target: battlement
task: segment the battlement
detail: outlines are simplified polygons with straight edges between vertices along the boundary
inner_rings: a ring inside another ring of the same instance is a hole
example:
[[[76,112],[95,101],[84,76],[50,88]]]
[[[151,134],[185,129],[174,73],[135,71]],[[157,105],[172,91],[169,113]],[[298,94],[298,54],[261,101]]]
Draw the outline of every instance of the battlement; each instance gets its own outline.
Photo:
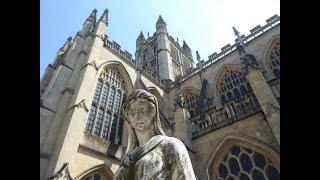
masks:
[[[126,61],[130,65],[134,67],[136,67],[136,62],[132,57],[132,56],[129,52],[125,50],[121,50],[121,46],[116,42],[115,41],[111,41],[106,38],[104,43],[104,47],[106,47],[110,49],[116,54]]]
[[[263,34],[267,32],[275,27],[280,24],[280,18],[278,15],[274,15],[266,20],[267,25],[266,23],[264,26],[259,25],[255,27],[250,30],[250,34],[246,36],[244,34],[240,36],[244,39],[244,44],[246,44],[250,42]],[[202,61],[203,65],[203,68],[205,68],[216,62],[231,53],[235,51],[237,46],[238,40],[239,39],[236,39],[234,44],[231,45],[230,43],[222,47],[220,53],[215,52],[209,56],[208,55],[208,60],[204,61]],[[187,80],[186,79],[195,74],[199,72],[199,63],[197,63],[195,68],[191,69],[188,70],[184,75],[180,77],[182,81]]]
[[[180,46],[179,42],[175,40],[172,36],[168,34],[168,38],[171,43],[174,44],[185,57],[190,58],[191,62],[192,60],[193,62],[192,55],[191,56],[186,53],[182,46]]]

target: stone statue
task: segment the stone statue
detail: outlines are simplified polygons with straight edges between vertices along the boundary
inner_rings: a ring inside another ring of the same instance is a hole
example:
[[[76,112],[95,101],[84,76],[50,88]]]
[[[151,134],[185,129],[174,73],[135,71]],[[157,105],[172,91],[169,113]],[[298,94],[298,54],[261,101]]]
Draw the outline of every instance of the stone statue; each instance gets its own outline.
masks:
[[[170,179],[174,180],[178,179],[183,180],[196,180],[187,149],[181,141],[175,138],[166,136],[161,126],[159,114],[158,103],[155,96],[145,90],[137,89],[128,97],[123,107],[123,113],[125,120],[129,123],[128,134],[128,144],[125,156],[119,168],[115,174],[114,180],[166,180]]]

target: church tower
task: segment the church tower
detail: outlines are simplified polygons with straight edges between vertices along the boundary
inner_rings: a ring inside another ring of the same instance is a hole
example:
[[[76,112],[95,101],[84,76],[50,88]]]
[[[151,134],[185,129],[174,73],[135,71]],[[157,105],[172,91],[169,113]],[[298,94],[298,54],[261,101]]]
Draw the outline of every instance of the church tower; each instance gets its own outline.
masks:
[[[163,82],[173,82],[177,76],[185,74],[189,70],[193,67],[192,53],[191,50],[184,40],[182,48],[179,43],[178,39],[176,40],[168,33],[167,29],[167,25],[160,14],[156,23],[156,31],[153,36],[149,37],[149,32],[146,40],[142,32],[139,35],[136,41],[136,58],[137,62],[141,63],[142,69],[144,69],[152,74],[158,78]]]
[[[110,39],[106,33],[108,29],[108,8],[98,16],[95,8],[85,21],[79,32],[73,37],[67,37],[52,62],[46,69],[40,81],[40,180],[76,179],[81,180],[111,180],[118,169],[131,141],[127,137],[133,134],[127,128],[131,128],[123,117],[122,106],[128,96],[136,89],[144,89],[154,95],[158,102],[158,108],[162,127],[166,135],[178,138],[186,145],[197,179],[254,179],[259,176],[268,179],[280,179],[280,36],[280,17],[276,15],[266,20],[267,24],[253,28],[247,36],[241,35],[235,30],[237,37],[236,43],[224,46],[219,53],[213,53],[208,60],[202,59],[197,51],[198,68],[193,68],[193,60],[191,48],[183,39],[181,46],[179,40],[168,33],[168,27],[161,14],[157,19],[154,34],[140,32],[136,40],[135,59],[116,42]],[[242,160],[252,165],[243,165]]]

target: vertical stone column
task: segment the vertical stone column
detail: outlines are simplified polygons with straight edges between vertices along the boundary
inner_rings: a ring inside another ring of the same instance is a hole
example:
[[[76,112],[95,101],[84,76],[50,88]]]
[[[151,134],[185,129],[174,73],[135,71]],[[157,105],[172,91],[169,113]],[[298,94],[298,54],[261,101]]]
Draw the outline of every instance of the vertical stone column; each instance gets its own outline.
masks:
[[[279,144],[280,146],[280,107],[277,100],[272,92],[271,88],[270,88],[265,79],[254,56],[251,54],[246,53],[243,48],[244,47],[240,45],[239,47],[238,45],[238,50],[241,56],[241,62],[245,72],[246,77],[261,107],[270,126],[275,137]]]
[[[263,75],[260,70],[261,69],[253,69],[255,70],[251,70],[247,73],[246,77],[249,82],[256,97],[261,107],[270,126],[280,146],[280,107],[271,89],[267,83]]]
[[[157,55],[158,61],[159,75],[161,79],[169,79],[173,81],[174,81],[174,79],[172,63],[170,52],[170,46],[168,42],[169,42],[167,35],[164,33],[160,33],[157,37],[157,41],[158,51]]]
[[[172,135],[180,140],[184,143],[188,150],[190,150],[194,152],[194,147],[191,141],[191,125],[189,119],[190,119],[190,115],[188,111],[184,108],[184,104],[180,88],[180,83],[178,79],[176,82],[175,82],[177,86],[175,98],[174,103],[174,111],[173,113],[174,117],[174,121],[175,123]]]

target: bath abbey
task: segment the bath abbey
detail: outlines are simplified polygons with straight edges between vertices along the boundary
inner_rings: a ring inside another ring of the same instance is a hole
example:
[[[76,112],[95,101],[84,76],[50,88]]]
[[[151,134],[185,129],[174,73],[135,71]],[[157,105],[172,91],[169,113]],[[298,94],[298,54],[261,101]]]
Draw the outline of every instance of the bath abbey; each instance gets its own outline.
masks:
[[[138,89],[143,89],[156,97],[161,125],[166,136],[177,138],[183,143],[190,158],[195,177],[199,180],[237,180],[280,180],[280,17],[276,14],[267,19],[264,24],[253,27],[248,35],[241,34],[235,27],[230,27],[231,35],[235,37],[235,41],[222,47],[220,52],[214,52],[207,58],[203,58],[196,48],[184,41],[180,43],[170,35],[170,27],[160,15],[155,23],[155,32],[146,38],[143,33],[137,34],[135,55],[121,48],[119,44],[108,37],[108,11],[107,9],[98,16],[95,8],[84,22],[82,28],[74,37],[69,37],[58,51],[56,57],[46,68],[40,82],[40,179],[94,180],[112,180],[125,156],[127,148],[131,142],[128,122],[123,116],[123,104],[132,92]]]

